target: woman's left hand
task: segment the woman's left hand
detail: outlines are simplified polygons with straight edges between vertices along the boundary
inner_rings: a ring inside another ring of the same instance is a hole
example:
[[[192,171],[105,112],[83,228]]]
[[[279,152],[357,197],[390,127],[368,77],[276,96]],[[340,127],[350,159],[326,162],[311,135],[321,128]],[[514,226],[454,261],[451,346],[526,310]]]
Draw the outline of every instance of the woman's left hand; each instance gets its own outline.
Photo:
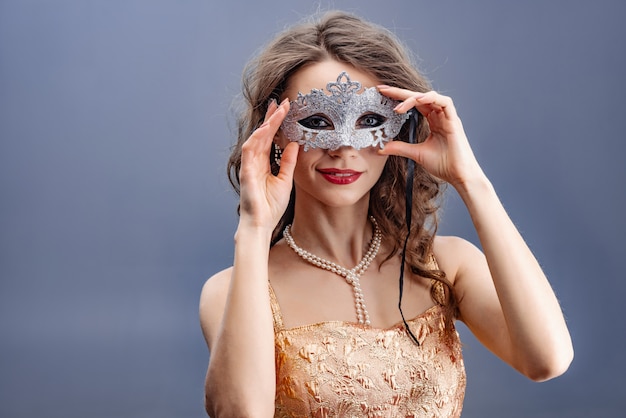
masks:
[[[384,95],[402,102],[394,110],[399,113],[405,113],[415,107],[425,118],[428,122],[430,133],[424,141],[418,144],[411,144],[401,141],[392,141],[386,144],[384,148],[378,152],[383,155],[398,155],[413,159],[417,163],[424,167],[429,173],[449,183],[456,188],[484,175],[471,149],[460,119],[457,114],[452,99],[433,91],[422,93],[394,87],[384,86],[378,86],[379,91]]]

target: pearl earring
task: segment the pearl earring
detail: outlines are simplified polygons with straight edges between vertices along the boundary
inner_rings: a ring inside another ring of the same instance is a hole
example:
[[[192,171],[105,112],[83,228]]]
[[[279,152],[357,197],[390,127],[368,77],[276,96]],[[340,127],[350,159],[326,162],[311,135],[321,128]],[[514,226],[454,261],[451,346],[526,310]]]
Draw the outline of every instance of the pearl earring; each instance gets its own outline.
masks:
[[[274,144],[274,161],[278,167],[281,164],[280,162],[282,157],[282,150],[275,142]]]

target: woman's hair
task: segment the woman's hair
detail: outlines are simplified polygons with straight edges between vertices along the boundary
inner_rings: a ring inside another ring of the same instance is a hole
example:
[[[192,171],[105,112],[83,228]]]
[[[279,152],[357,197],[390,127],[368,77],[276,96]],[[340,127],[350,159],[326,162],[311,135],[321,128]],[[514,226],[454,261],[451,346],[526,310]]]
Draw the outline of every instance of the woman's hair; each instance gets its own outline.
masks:
[[[394,34],[384,28],[344,12],[332,11],[294,26],[281,33],[247,64],[243,73],[243,91],[244,107],[238,117],[238,139],[228,162],[229,180],[239,194],[239,172],[241,165],[241,147],[255,129],[262,125],[270,99],[280,100],[292,75],[305,66],[331,59],[348,64],[370,74],[382,84],[423,92],[431,90],[429,82],[417,71],[408,52]],[[457,302],[451,285],[442,271],[432,265],[431,261],[433,240],[437,229],[437,212],[443,183],[428,173],[421,166],[416,165],[413,190],[412,225],[406,259],[413,273],[437,281],[436,286],[432,286],[431,295],[435,301],[449,308],[452,319],[457,313]],[[405,197],[407,168],[405,158],[390,155],[380,178],[371,190],[369,211],[376,219],[383,234],[384,248],[390,248],[386,261],[401,251],[406,236]],[[272,245],[281,238],[284,227],[293,221],[295,195],[292,191],[291,200],[285,213],[274,230],[272,238]],[[419,141],[425,139],[429,132],[426,120],[420,118],[417,137]],[[408,121],[396,139],[408,142]],[[277,173],[278,168],[270,154],[270,162],[273,173]]]

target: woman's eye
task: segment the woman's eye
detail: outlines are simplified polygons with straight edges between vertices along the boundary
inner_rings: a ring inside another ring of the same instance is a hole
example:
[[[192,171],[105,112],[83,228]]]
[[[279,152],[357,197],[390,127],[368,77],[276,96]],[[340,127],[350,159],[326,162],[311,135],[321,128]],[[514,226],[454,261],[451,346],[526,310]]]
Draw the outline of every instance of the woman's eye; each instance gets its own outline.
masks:
[[[328,129],[334,129],[332,123],[326,118],[320,115],[313,115],[301,120],[297,122],[306,128],[311,129],[321,130]]]
[[[374,128],[379,126],[383,124],[386,120],[386,118],[380,115],[376,114],[368,114],[361,116],[358,120],[356,125],[357,129],[361,129]]]

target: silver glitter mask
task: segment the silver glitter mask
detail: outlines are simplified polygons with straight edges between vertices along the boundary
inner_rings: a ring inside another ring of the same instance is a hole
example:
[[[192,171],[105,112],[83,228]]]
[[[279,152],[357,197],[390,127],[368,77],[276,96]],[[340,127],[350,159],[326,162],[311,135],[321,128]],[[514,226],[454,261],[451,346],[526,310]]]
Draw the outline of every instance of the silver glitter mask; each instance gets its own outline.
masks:
[[[408,115],[394,112],[394,108],[399,102],[382,95],[376,88],[367,88],[360,95],[361,83],[357,81],[352,82],[346,71],[338,75],[337,82],[329,82],[325,88],[331,95],[327,95],[323,90],[315,89],[305,95],[299,92],[296,100],[290,102],[290,109],[281,126],[283,132],[289,141],[296,142],[304,146],[304,151],[313,148],[335,150],[343,146],[349,146],[358,150],[370,146],[384,147],[384,143],[391,141],[397,136]]]

